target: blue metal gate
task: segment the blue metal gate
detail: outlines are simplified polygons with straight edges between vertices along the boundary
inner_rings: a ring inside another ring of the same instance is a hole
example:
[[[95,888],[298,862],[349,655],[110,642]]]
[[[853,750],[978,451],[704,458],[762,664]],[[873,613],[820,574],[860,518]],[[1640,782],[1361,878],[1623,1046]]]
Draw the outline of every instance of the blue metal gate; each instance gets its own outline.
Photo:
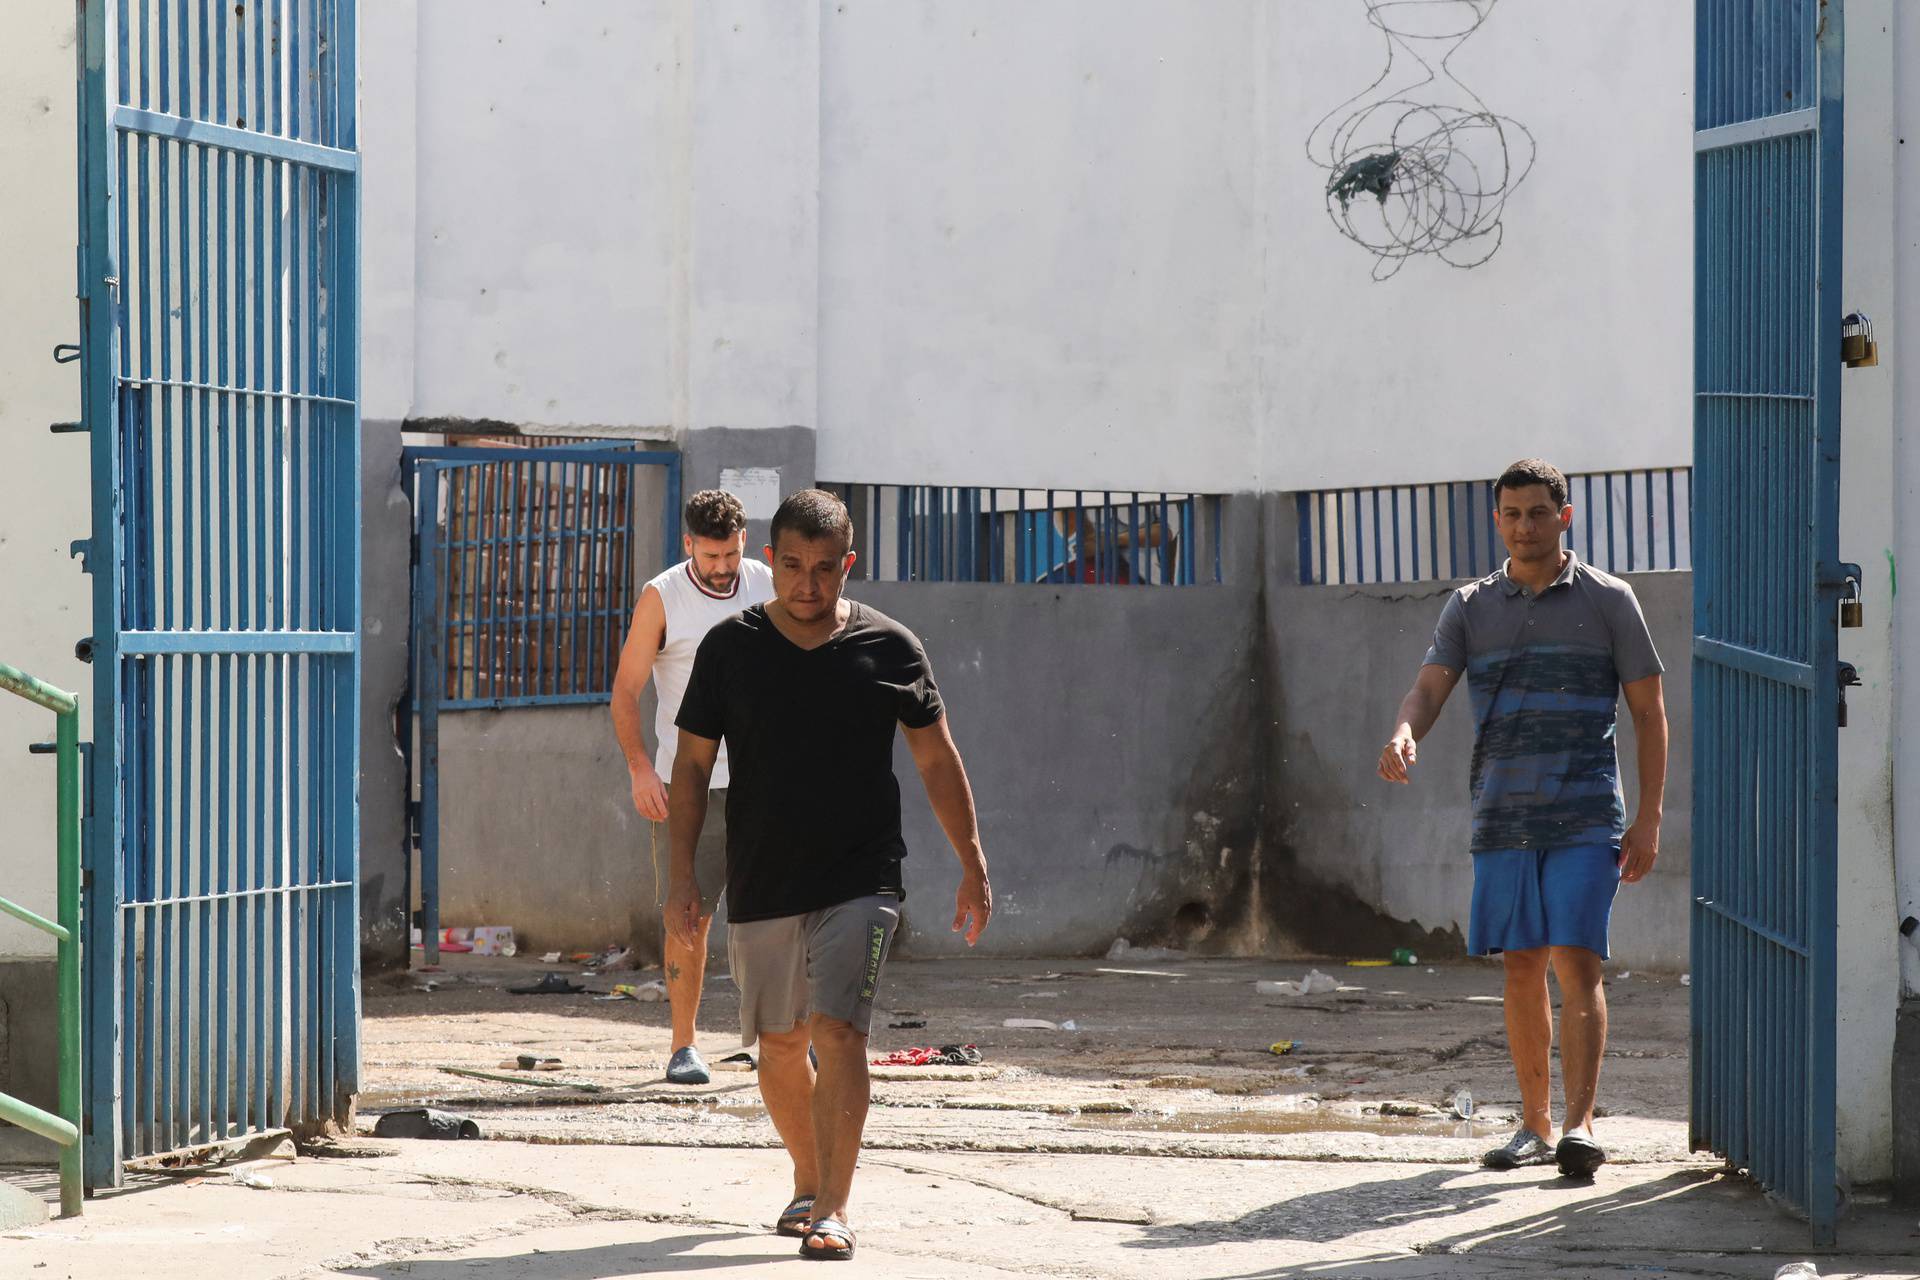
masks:
[[[1836,1214],[1835,1164],[1837,728],[1844,705],[1837,652],[1836,603],[1859,571],[1838,561],[1842,89],[1842,6],[1839,0],[1696,0],[1695,574],[1691,1136],[1694,1149],[1715,1151],[1809,1214],[1816,1242],[1831,1242]]]
[[[680,556],[680,455],[591,440],[583,444],[540,447],[410,447],[403,450],[404,484],[413,506],[409,686],[402,712],[401,740],[408,763],[410,840],[418,858],[424,962],[438,964],[440,923],[439,724],[442,711],[607,703],[627,624],[641,584]],[[659,472],[659,550],[646,547],[639,480],[647,471]]]
[[[84,428],[91,433],[93,532],[81,547],[94,580],[94,739],[86,912],[88,1173],[96,1184],[117,1182],[123,1160],[345,1119],[358,1086],[357,773],[359,658],[358,184],[354,0],[80,0],[81,303]]]

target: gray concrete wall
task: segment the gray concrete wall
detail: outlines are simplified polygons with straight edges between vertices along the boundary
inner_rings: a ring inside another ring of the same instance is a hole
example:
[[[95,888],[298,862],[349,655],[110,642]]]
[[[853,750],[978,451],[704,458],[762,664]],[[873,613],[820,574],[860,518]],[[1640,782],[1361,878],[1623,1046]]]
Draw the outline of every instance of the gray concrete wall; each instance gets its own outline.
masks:
[[[0,1090],[44,1110],[57,1111],[58,1068],[57,967],[52,959],[0,959]],[[0,1164],[18,1162],[48,1162],[57,1149],[37,1136],[0,1121]]]
[[[585,949],[636,939],[652,950],[660,938],[645,822],[633,811],[625,767],[606,706],[448,712],[441,715],[441,921],[444,926],[511,924],[522,952]]]
[[[1309,951],[1350,951],[1355,927],[1373,919],[1375,944],[1404,944],[1439,955],[1463,952],[1471,886],[1468,775],[1472,735],[1462,689],[1422,747],[1413,785],[1398,788],[1375,777],[1376,759],[1429,644],[1438,614],[1454,584],[1333,587],[1298,585],[1288,534],[1291,500],[1275,500],[1267,545],[1277,552],[1266,605],[1271,638],[1266,676],[1275,740],[1267,804],[1271,878],[1291,886],[1296,897],[1275,914],[1282,934]],[[1664,686],[1672,737],[1660,861],[1647,881],[1621,889],[1613,914],[1612,946],[1618,967],[1680,970],[1688,965],[1691,778],[1691,574],[1671,573],[1630,576],[1668,670]],[[1620,747],[1630,815],[1637,796],[1633,735],[1623,724]]]
[[[1115,938],[1226,950],[1259,945],[1262,895],[1256,855],[1262,773],[1258,594],[1250,585],[1147,589],[859,582],[849,593],[914,629],[925,642],[973,786],[996,899],[996,917],[980,948],[991,953],[1057,954],[1104,950]],[[950,929],[959,871],[902,741],[895,753],[910,851],[901,953],[923,957],[966,950]]]

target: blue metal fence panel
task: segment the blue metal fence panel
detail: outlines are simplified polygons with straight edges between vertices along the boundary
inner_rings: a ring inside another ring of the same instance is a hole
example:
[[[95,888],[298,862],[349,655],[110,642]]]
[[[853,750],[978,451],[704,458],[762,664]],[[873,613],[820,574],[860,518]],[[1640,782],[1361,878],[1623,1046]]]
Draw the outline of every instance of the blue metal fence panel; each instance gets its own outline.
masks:
[[[354,4],[340,0],[269,0],[241,7],[180,0],[81,0],[79,75],[83,425],[92,434],[93,532],[81,548],[94,578],[95,713],[87,916],[89,1174],[94,1186],[118,1182],[122,1160],[279,1128],[345,1120],[358,1085],[357,782],[359,654],[358,189]]]
[[[595,441],[571,445],[410,447],[401,451],[405,486],[413,507],[409,690],[403,708],[402,741],[416,789],[410,804],[412,838],[418,859],[423,942],[429,963],[437,963],[439,924],[439,724],[443,712],[592,704],[608,702],[629,617],[642,584],[681,554],[680,455]],[[658,505],[657,543],[647,536],[641,515],[650,498]],[[654,471],[659,475],[658,494],[640,492],[639,478]]]
[[[1495,571],[1506,557],[1493,522],[1493,480],[1301,492],[1296,495],[1300,582],[1309,586],[1475,579]],[[1682,468],[1569,475],[1569,499],[1576,509],[1567,544],[1587,562],[1612,573],[1681,570],[1691,568],[1692,469]]]
[[[1835,967],[1837,811],[1837,600],[1849,567],[1838,564],[1842,4],[1815,0],[1698,0],[1696,5],[1695,526],[1692,1143],[1718,1153],[1808,1213],[1816,1243],[1831,1242],[1835,1223]]]
[[[846,501],[855,526],[857,559],[852,576],[862,580],[1180,586],[1222,582],[1221,496],[1184,493],[934,486],[824,482],[819,486]],[[1195,547],[1204,531],[1210,545]]]

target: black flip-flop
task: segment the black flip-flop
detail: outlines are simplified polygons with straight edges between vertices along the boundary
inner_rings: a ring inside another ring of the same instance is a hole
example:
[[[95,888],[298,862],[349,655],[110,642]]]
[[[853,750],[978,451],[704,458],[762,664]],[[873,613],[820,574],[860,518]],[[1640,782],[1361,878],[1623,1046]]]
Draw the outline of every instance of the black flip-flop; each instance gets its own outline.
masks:
[[[801,1259],[820,1261],[850,1261],[855,1253],[855,1237],[850,1228],[834,1216],[830,1216],[811,1223],[804,1233],[799,1252]],[[816,1248],[809,1245],[808,1240],[815,1235],[839,1243]]]
[[[810,1220],[814,1201],[813,1196],[804,1196],[793,1199],[779,1216],[775,1225],[776,1234],[787,1237],[804,1239],[808,1233],[806,1229]]]

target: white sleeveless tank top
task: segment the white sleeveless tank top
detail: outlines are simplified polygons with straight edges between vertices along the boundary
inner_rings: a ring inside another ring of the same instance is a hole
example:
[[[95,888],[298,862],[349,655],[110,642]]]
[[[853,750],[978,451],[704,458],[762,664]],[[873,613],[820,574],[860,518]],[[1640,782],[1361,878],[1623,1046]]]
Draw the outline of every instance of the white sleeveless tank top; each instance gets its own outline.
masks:
[[[646,584],[660,593],[666,620],[665,640],[652,668],[658,703],[656,769],[663,780],[670,781],[677,745],[676,720],[700,642],[715,624],[751,606],[773,599],[772,571],[764,562],[743,557],[732,594],[716,598],[695,578],[690,561],[684,561],[658,575]],[[726,787],[730,779],[724,742],[719,751],[709,785],[715,789]]]

